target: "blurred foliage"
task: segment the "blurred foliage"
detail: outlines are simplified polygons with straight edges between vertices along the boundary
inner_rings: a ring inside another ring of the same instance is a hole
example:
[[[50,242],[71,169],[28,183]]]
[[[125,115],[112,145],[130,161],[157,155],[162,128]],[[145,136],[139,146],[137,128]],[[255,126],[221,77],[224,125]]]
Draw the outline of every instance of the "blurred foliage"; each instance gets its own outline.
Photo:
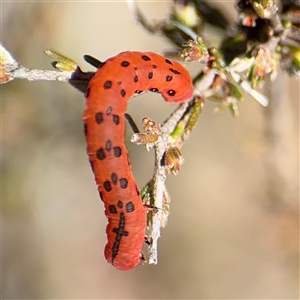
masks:
[[[194,0],[174,0],[169,16],[166,20],[150,23],[133,1],[130,5],[138,22],[151,33],[157,33],[168,39],[174,46],[168,54],[175,55],[179,52],[179,57],[187,62],[196,61],[203,63],[203,68],[195,77],[194,82],[196,89],[196,95],[202,96],[206,99],[214,101],[218,103],[215,109],[216,112],[228,108],[234,117],[239,117],[238,101],[243,100],[242,91],[246,92],[264,106],[268,104],[266,97],[257,91],[257,87],[262,88],[268,76],[273,82],[276,78],[280,67],[289,74],[300,77],[300,30],[299,26],[300,6],[298,1],[282,1],[280,10],[276,2],[272,0],[257,1],[239,0],[235,5],[238,15],[236,22],[230,21],[221,9],[209,2]],[[207,25],[223,30],[223,37],[219,42],[218,47],[209,47],[210,41],[204,38]]]

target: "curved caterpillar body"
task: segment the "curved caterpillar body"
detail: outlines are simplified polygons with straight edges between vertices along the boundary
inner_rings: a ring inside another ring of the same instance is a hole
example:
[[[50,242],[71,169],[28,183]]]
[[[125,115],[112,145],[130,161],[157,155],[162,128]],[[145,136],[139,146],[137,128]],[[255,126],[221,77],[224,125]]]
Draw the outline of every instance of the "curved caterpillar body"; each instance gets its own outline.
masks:
[[[127,107],[127,100],[136,94],[146,91],[159,92],[166,101],[176,103],[188,101],[192,98],[193,94],[192,82],[189,74],[185,68],[180,64],[154,53],[146,52],[123,52],[114,57],[110,58],[100,65],[95,75],[89,83],[86,95],[86,108],[83,115],[84,129],[87,145],[87,151],[92,169],[94,173],[100,196],[105,206],[105,214],[109,220],[106,230],[108,240],[104,252],[106,260],[120,270],[128,270],[137,266],[143,258],[141,251],[144,241],[146,226],[146,215],[138,187],[132,173],[127,151],[124,144],[125,128],[124,114]]]

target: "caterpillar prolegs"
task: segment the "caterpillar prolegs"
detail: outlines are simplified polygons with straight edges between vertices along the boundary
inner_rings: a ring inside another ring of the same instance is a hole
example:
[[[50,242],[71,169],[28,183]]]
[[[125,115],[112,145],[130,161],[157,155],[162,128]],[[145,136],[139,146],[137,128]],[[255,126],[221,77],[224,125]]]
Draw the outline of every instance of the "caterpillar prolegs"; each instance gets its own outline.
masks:
[[[185,68],[177,62],[150,52],[123,52],[111,58],[100,64],[96,73],[89,83],[86,95],[86,108],[83,115],[84,129],[87,145],[87,151],[100,196],[104,203],[108,224],[106,228],[107,242],[104,253],[107,261],[120,270],[129,270],[135,267],[140,263],[142,258],[141,249],[143,245],[146,227],[146,215],[144,207],[136,181],[133,177],[127,151],[124,144],[125,128],[124,114],[127,108],[127,102],[133,95],[148,91],[161,93],[165,101],[175,103],[189,101],[193,95],[193,89],[191,77]]]

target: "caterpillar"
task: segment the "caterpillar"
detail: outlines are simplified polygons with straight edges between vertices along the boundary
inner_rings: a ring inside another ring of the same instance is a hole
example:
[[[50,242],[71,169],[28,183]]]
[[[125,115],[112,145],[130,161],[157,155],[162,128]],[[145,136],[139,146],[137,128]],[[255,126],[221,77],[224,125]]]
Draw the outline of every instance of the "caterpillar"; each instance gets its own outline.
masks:
[[[107,261],[119,270],[130,270],[142,262],[143,258],[141,249],[145,240],[146,220],[146,213],[136,181],[133,176],[127,150],[124,143],[125,133],[125,121],[124,116],[127,106],[127,101],[133,96],[147,91],[161,93],[165,101],[175,103],[189,101],[193,95],[192,80],[187,70],[180,63],[150,52],[134,52],[128,51],[119,54],[98,65],[97,71],[90,81],[85,95],[86,101],[86,107],[83,114],[84,130],[87,146],[87,152],[92,170],[94,174],[100,197],[104,203],[105,209],[105,214],[108,219],[108,224],[106,228],[107,238],[104,254]]]

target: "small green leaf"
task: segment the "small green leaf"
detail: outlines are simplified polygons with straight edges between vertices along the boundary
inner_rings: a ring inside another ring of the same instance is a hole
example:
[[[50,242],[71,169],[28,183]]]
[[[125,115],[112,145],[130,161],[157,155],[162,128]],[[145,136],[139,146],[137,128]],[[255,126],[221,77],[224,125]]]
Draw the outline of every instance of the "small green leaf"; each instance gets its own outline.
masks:
[[[52,64],[53,67],[60,71],[75,71],[78,66],[76,62],[73,60],[69,58],[64,55],[53,49],[47,49],[43,52],[51,58],[58,59],[58,61],[54,61]]]
[[[238,118],[240,114],[239,115],[239,110],[238,106],[236,102],[232,103],[231,103],[229,107],[230,110],[232,114],[235,118]]]
[[[243,101],[244,99],[242,94],[238,88],[238,87],[230,83],[228,83],[229,88],[230,92],[230,93],[235,99],[239,101]]]

